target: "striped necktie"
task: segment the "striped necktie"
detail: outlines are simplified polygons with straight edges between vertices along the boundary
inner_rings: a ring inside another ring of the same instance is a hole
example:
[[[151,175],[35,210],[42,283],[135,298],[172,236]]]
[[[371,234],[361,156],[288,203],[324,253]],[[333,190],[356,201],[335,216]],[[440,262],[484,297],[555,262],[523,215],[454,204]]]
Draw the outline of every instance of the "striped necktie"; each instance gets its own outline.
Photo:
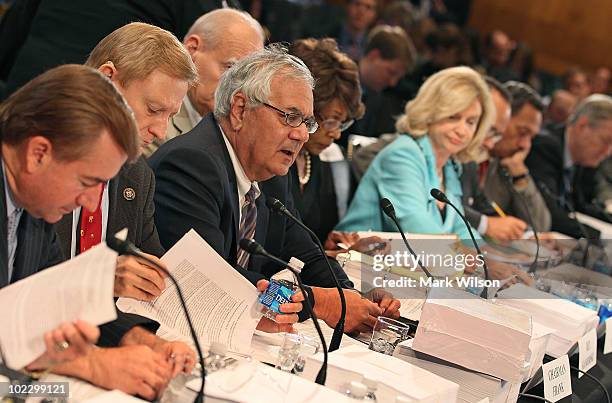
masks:
[[[254,238],[257,218],[257,210],[255,202],[256,190],[255,186],[253,184],[245,196],[246,204],[242,207],[241,216],[241,220],[239,230],[239,236],[238,241],[244,238]],[[237,257],[237,261],[240,266],[246,269],[248,268],[250,254],[238,246]]]

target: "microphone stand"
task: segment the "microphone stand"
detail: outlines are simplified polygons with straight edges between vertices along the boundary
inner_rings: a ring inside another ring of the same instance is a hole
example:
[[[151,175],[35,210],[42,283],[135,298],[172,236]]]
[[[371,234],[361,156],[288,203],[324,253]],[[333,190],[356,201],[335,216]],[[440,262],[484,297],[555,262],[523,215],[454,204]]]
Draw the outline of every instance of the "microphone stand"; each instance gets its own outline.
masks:
[[[268,252],[256,241],[252,239],[248,239],[244,238],[239,241],[240,247],[251,254],[263,256],[278,264],[282,265],[289,269],[294,275],[298,283],[298,286],[305,298],[304,302],[309,313],[312,319],[323,349],[323,363],[317,375],[315,382],[321,385],[325,385],[326,379],[326,375],[328,364],[328,352],[327,345],[315,313],[308,297],[308,295],[298,272],[286,262]]]
[[[486,281],[490,279],[487,265],[484,256],[479,247],[472,232],[471,227],[465,217],[460,211],[447,197],[443,192],[436,188],[432,188],[430,191],[431,196],[437,200],[451,206],[457,213],[462,219],[468,230],[469,234],[476,249],[478,253],[482,258],[485,277]],[[487,299],[488,295],[488,291],[486,285],[481,294],[481,298]]]
[[[394,207],[387,197],[380,200],[380,206],[383,211],[394,223],[400,233],[402,238],[405,245],[408,249],[411,254],[415,257],[418,265],[428,278],[433,278],[432,274],[424,266],[417,255],[411,247],[406,237],[397,217],[395,213]]]
[[[128,241],[123,241],[115,237],[108,238],[106,245],[121,255],[129,255],[134,256],[147,262],[147,263],[163,272],[168,276],[176,287],[180,302],[189,326],[190,333],[194,343],[198,355],[200,367],[200,372],[202,380],[200,388],[195,399],[195,403],[202,403],[204,400],[204,392],[205,378],[206,374],[203,355],[201,347],[191,318],[184,298],[182,290],[178,282],[172,274],[165,268],[142,253],[138,248]]]
[[[322,244],[314,232],[309,228],[300,220],[296,217],[285,207],[281,201],[273,197],[268,197],[266,200],[266,206],[273,212],[284,215],[308,233],[319,249],[320,253],[321,253],[337,289],[339,294],[341,305],[341,312],[339,321],[335,327],[329,348],[330,352],[337,350],[339,348],[344,329],[347,308],[346,305],[346,301],[343,290],[333,269],[329,261]]]

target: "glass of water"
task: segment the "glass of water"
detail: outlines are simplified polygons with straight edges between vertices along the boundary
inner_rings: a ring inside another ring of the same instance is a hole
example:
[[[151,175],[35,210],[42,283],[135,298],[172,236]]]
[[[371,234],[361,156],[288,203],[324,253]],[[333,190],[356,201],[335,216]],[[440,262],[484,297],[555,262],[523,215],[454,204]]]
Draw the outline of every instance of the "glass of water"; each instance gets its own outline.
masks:
[[[369,345],[369,349],[378,352],[388,355],[393,355],[396,346],[401,342],[410,338],[409,333],[409,326],[396,320],[385,317],[379,316],[374,327],[371,340]]]
[[[277,361],[276,368],[284,371],[293,372],[299,374],[303,372],[307,356],[316,354],[320,348],[320,343],[317,341],[306,336],[298,334],[286,333],[280,348]]]

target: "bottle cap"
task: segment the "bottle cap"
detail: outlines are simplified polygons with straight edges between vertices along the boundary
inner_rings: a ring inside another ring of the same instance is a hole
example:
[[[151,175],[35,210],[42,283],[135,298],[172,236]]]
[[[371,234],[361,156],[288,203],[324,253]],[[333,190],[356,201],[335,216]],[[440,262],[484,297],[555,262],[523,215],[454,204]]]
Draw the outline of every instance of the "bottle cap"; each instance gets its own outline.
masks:
[[[367,393],[367,387],[363,383],[356,381],[351,381],[349,385],[349,390],[352,396],[356,398],[360,399],[364,398]]]
[[[301,272],[305,264],[300,260],[292,256],[287,265],[298,273],[302,273]]]

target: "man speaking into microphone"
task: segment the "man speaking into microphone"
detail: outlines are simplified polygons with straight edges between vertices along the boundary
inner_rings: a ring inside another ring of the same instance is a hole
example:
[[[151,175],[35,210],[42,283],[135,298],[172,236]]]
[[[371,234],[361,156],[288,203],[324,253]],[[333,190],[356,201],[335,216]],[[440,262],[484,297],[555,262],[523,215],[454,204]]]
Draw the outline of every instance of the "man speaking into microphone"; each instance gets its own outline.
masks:
[[[169,248],[191,228],[195,229],[215,250],[231,264],[246,269],[245,275],[252,281],[271,276],[283,268],[258,257],[251,256],[239,247],[240,238],[254,238],[272,254],[287,260],[294,256],[306,264],[302,272],[303,282],[311,286],[315,314],[333,328],[340,318],[340,301],[333,278],[322,255],[313,241],[294,223],[283,216],[272,214],[265,205],[266,197],[276,197],[295,215],[287,173],[302,146],[318,127],[313,112],[313,79],[305,64],[282,49],[271,47],[255,53],[240,61],[223,75],[216,90],[214,115],[210,113],[188,134],[176,138],[163,145],[149,160],[157,181],[155,197],[157,226],[162,244]],[[379,306],[356,293],[345,289],[347,308],[345,331],[367,330],[384,311]],[[344,288],[353,286],[336,261],[331,261],[332,268]]]

